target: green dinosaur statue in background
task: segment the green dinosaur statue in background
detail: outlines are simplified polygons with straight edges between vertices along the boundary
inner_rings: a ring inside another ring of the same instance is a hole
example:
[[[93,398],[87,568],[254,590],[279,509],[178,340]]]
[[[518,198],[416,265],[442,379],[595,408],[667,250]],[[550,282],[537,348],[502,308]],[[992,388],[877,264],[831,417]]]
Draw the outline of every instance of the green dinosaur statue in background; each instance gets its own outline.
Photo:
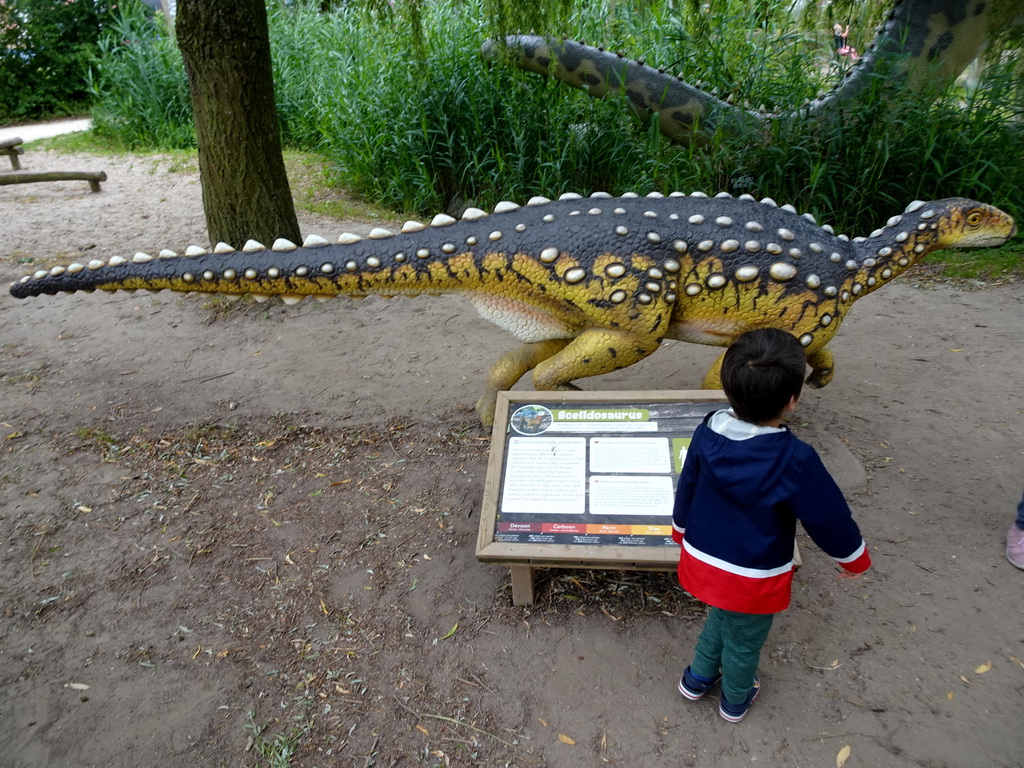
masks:
[[[993,0],[898,0],[863,57],[848,73],[841,84],[795,113],[772,113],[748,109],[721,100],[675,76],[601,48],[591,47],[579,42],[529,35],[517,35],[483,43],[484,58],[497,59],[504,49],[513,63],[526,70],[550,75],[597,98],[622,92],[643,119],[658,114],[660,131],[676,143],[706,142],[718,132],[759,132],[772,121],[785,117],[820,118],[841,113],[862,99],[870,84],[882,77],[888,86],[916,89],[953,80],[984,50],[992,25],[1007,14],[995,11]]]

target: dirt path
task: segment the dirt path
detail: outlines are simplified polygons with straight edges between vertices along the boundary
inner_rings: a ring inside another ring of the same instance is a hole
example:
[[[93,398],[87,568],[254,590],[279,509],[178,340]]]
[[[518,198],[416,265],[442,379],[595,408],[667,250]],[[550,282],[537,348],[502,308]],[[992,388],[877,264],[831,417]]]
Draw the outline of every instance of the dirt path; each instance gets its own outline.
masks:
[[[967,293],[903,280],[860,301],[835,342],[837,380],[803,399],[794,426],[840,475],[877,563],[865,579],[840,583],[828,560],[807,544],[792,608],[778,619],[762,658],[763,697],[743,724],[724,724],[711,701],[689,704],[674,689],[699,625],[700,607],[680,596],[670,575],[549,571],[539,581],[535,607],[512,609],[507,572],[475,562],[474,547],[488,442],[471,409],[492,360],[515,343],[456,297],[233,306],[170,294],[65,296],[20,302],[0,295],[0,399],[3,556],[0,560],[0,753],[10,766],[234,766],[287,765],[318,766],[480,765],[495,766],[829,766],[848,744],[851,766],[1020,766],[1024,715],[1024,575],[1002,559],[1004,535],[1021,491],[1024,447],[1024,285]],[[155,158],[70,157],[29,150],[25,168],[106,170],[109,180],[97,196],[82,182],[0,187],[0,276],[5,280],[62,261],[174,249],[205,240],[197,177]],[[696,388],[717,351],[673,342],[638,366],[583,384],[588,389]],[[305,220],[304,232],[368,231],[370,225]]]

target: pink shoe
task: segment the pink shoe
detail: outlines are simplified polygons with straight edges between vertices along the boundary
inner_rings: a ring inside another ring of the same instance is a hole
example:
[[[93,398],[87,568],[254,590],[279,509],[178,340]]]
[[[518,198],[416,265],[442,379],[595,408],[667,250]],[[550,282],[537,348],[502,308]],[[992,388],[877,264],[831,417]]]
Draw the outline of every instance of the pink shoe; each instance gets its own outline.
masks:
[[[1024,569],[1024,530],[1020,530],[1014,523],[1010,528],[1007,534],[1006,555],[1007,559],[1011,564],[1020,569]]]

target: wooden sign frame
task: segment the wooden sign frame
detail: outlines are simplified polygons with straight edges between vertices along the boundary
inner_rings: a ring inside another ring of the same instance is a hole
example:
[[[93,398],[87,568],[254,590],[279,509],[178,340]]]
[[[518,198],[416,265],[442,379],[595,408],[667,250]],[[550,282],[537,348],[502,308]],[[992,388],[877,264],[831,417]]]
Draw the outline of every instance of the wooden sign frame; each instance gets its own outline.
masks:
[[[673,571],[678,563],[679,552],[676,547],[662,545],[652,546],[601,544],[507,542],[496,539],[506,469],[508,440],[512,435],[510,413],[529,405],[568,409],[594,407],[600,405],[601,409],[634,409],[646,405],[670,404],[706,406],[705,411],[729,405],[721,390],[671,390],[667,391],[526,391],[500,392],[498,396],[487,472],[485,483],[476,555],[481,562],[509,566],[511,574],[514,605],[533,604],[533,567]],[[660,432],[659,436],[690,437],[691,428],[688,433],[673,434]]]

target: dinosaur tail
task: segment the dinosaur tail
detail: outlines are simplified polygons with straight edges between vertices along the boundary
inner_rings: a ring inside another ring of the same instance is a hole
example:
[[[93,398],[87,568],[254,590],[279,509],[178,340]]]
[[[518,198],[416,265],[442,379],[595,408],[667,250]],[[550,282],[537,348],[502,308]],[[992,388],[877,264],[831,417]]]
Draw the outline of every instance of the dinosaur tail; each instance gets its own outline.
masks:
[[[291,304],[307,296],[324,297],[433,293],[461,288],[452,272],[440,264],[433,251],[405,254],[382,249],[375,241],[393,236],[385,230],[374,230],[367,239],[345,234],[338,243],[331,243],[313,234],[300,246],[285,240],[277,240],[270,249],[252,240],[239,250],[221,242],[210,251],[193,245],[181,255],[165,250],[154,256],[140,252],[129,258],[116,256],[106,261],[97,260],[40,270],[11,284],[10,293],[17,298],[77,292],[138,290],[215,293],[229,297],[250,294],[258,300],[278,295]]]
[[[16,298],[77,292],[136,290],[221,293],[229,295],[294,295],[298,297],[327,291],[334,296],[339,292],[332,279],[335,266],[321,258],[314,258],[317,245],[327,245],[318,238],[307,240],[302,248],[281,239],[270,250],[256,243],[249,243],[241,251],[221,243],[211,252],[193,245],[182,255],[166,250],[155,256],[139,252],[130,258],[116,256],[106,261],[98,260],[41,270],[21,278],[10,286],[10,292]]]

